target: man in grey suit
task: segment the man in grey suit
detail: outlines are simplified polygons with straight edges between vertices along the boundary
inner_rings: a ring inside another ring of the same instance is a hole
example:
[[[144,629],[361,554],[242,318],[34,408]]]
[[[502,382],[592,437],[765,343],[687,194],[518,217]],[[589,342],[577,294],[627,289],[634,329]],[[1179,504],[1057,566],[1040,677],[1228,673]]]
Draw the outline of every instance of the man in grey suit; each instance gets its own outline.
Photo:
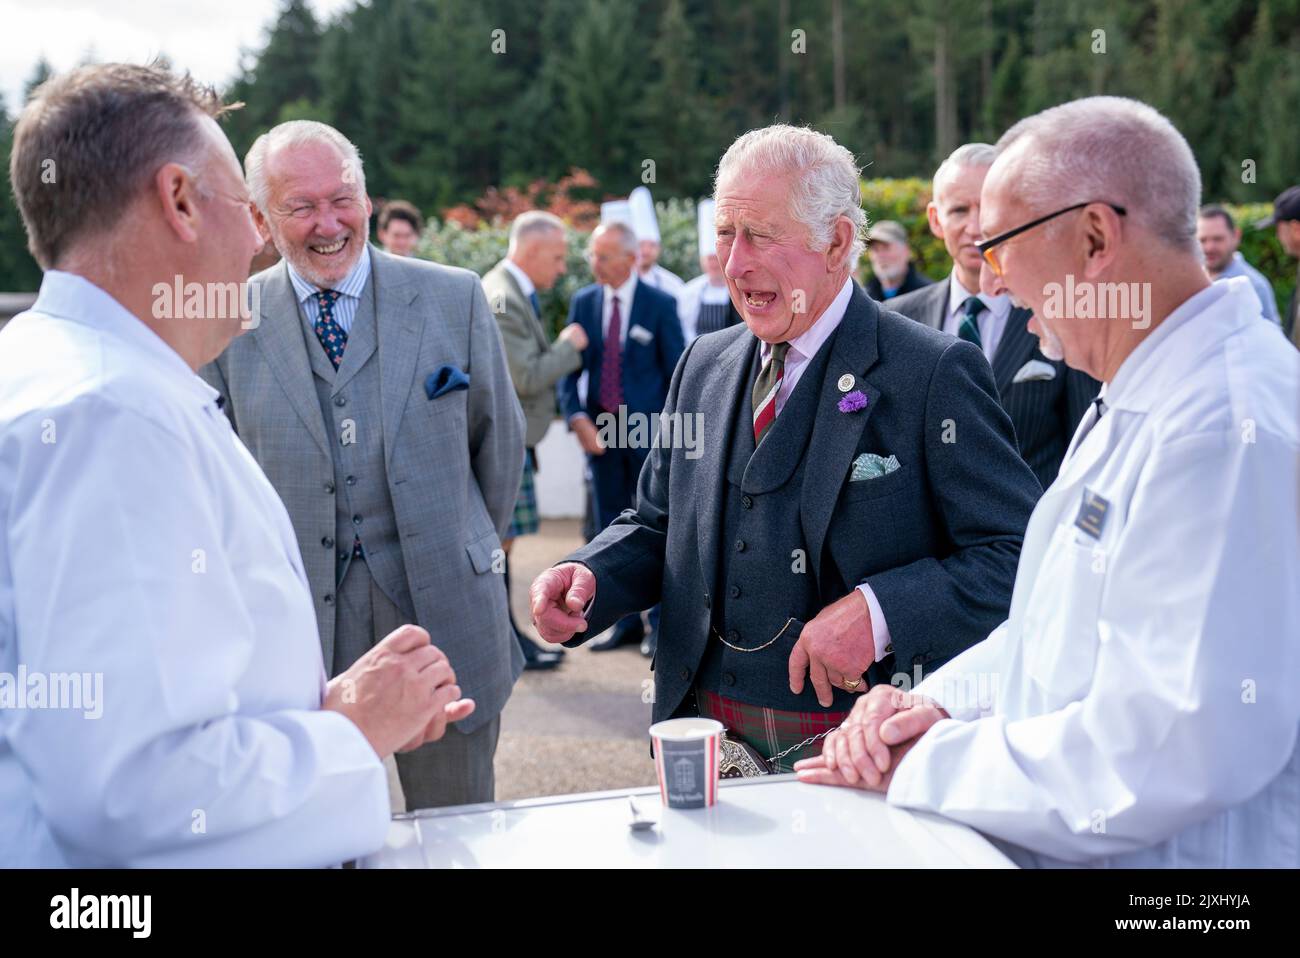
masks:
[[[990,364],[1001,402],[1014,425],[1019,451],[1044,489],[1054,481],[1062,460],[1082,415],[1098,392],[1101,385],[1085,373],[1049,359],[1039,349],[1038,339],[1026,328],[1031,312],[1016,305],[989,270],[984,290],[980,283],[982,259],[974,244],[979,240],[979,207],[982,184],[996,153],[990,144],[970,143],[956,149],[934,175],[931,203],[926,207],[932,233],[944,242],[954,264],[949,278],[891,300],[890,309],[979,346]]]
[[[465,694],[478,702],[476,713],[443,740],[395,757],[408,808],[490,801],[494,794],[493,763],[501,710],[523,665],[511,632],[500,574],[501,542],[519,486],[524,445],[523,418],[510,383],[499,333],[475,274],[383,253],[367,244],[370,206],[358,151],[339,131],[318,122],[294,121],[277,126],[255,142],[244,163],[260,232],[275,243],[285,260],[250,280],[258,307],[255,325],[202,373],[223,396],[231,422],[280,495],[293,522],[316,612],[326,667],[338,675],[399,624],[413,621],[428,630],[453,664]]]
[[[849,152],[823,133],[781,125],[745,133],[722,158],[715,183],[718,256],[743,325],[700,336],[686,349],[672,377],[658,441],[641,471],[635,504],[586,546],[536,578],[531,609],[541,636],[549,642],[576,642],[662,599],[661,633],[655,658],[654,720],[698,714],[717,719],[781,771],[820,751],[819,738],[843,721],[857,694],[880,682],[909,682],[978,642],[1007,615],[1021,540],[1040,487],[1016,452],[1011,424],[999,404],[989,367],[976,348],[883,309],[850,278],[863,246],[858,168]]]
[[[526,453],[523,476],[511,524],[502,545],[506,554],[505,587],[510,593],[509,554],[514,538],[539,531],[534,477],[538,467],[536,448],[557,416],[555,385],[562,377],[580,368],[588,339],[580,324],[567,324],[554,343],[548,342],[542,323],[538,291],[549,290],[564,272],[567,247],[563,220],[545,211],[527,211],[515,219],[511,227],[507,256],[484,276],[483,286],[491,308],[498,321],[514,386],[523,408],[526,424]],[[525,658],[526,668],[536,670],[552,669],[560,663],[564,650],[543,650],[521,632],[511,616],[511,625]]]

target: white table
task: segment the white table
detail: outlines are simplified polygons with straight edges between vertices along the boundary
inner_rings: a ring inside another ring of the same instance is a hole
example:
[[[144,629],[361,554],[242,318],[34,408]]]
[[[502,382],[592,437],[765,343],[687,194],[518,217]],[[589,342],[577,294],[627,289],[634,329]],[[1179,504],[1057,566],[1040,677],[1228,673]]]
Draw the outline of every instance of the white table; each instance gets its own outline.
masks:
[[[888,806],[880,795],[849,789],[803,785],[792,774],[723,781],[717,805],[710,809],[680,810],[663,808],[656,788],[641,788],[426,810],[394,817],[385,848],[358,864],[364,868],[751,867],[1015,867],[1006,857],[974,830],[929,814],[911,812]],[[656,828],[633,832],[629,796],[634,796],[643,816],[658,818]]]

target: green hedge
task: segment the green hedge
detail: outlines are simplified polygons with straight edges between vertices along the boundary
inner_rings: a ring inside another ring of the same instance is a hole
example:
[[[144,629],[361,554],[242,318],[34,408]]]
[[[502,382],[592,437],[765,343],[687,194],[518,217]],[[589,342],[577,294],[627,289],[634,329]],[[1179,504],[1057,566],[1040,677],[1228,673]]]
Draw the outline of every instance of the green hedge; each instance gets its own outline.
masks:
[[[925,210],[931,194],[928,179],[870,179],[862,183],[863,205],[871,221],[894,219],[906,227],[919,269],[936,280],[947,275],[952,263],[941,241],[930,233]],[[467,229],[453,222],[433,220],[428,226],[417,254],[434,261],[464,267],[482,275],[506,254],[508,224]],[[1272,206],[1264,204],[1226,206],[1243,227],[1242,254],[1271,281],[1281,312],[1296,285],[1296,264],[1283,252],[1273,229],[1255,230],[1248,225],[1268,215]],[[660,263],[686,280],[698,275],[695,201],[688,199],[672,199],[656,203],[662,242]],[[542,297],[544,315],[553,335],[566,319],[569,300],[578,289],[592,281],[584,255],[588,234],[568,229],[567,272],[552,291]],[[861,279],[870,278],[870,262],[864,255],[861,267]]]

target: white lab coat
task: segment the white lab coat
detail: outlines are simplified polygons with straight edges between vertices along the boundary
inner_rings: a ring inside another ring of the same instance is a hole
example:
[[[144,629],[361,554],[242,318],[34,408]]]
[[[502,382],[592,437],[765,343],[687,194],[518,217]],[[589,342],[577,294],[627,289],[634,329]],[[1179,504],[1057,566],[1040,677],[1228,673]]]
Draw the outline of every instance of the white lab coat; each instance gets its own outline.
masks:
[[[1102,393],[1108,409],[1100,419],[1089,409],[1057,479],[1039,501],[1026,531],[1008,620],[980,643],[928,677],[914,690],[939,700],[954,718],[935,724],[899,764],[887,796],[891,804],[941,813],[999,839],[1020,864],[1150,866],[1300,866],[1300,518],[1300,359],[1259,316],[1258,303],[1247,279],[1214,284],[1185,302],[1129,357]],[[1075,524],[1086,488],[1110,503],[1097,539]]]
[[[217,395],[158,337],[99,288],[72,274],[50,271],[33,310],[14,318],[0,336],[0,674],[10,693],[0,712],[0,865],[19,866],[324,866],[377,850],[385,838],[390,811],[383,764],[353,722],[320,708],[325,677],[313,609],[294,532],[282,503],[215,403]],[[13,681],[24,670],[28,676],[102,675],[102,702],[41,709],[15,698]]]

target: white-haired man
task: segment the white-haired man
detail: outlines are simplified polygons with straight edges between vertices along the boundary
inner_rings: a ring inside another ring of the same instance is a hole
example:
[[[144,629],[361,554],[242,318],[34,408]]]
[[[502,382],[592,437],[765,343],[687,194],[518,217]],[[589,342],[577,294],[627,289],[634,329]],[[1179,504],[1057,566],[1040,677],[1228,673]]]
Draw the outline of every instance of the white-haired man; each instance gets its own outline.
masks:
[[[402,626],[327,686],[298,545],[281,501],[219,412],[219,395],[194,374],[228,344],[248,317],[237,291],[260,244],[237,159],[215,120],[225,109],[214,93],[155,66],[108,64],[79,68],[37,89],[17,123],[10,175],[34,256],[45,270],[39,299],[0,333],[0,508],[6,540],[0,552],[0,862],[11,867],[321,867],[379,849],[388,830],[389,802],[382,758],[441,736],[448,720],[468,716],[474,703],[459,701],[454,672],[421,628]],[[52,159],[58,179],[41,175]]]
[[[1028,330],[1029,310],[1015,306],[1008,294],[992,295],[980,289],[981,256],[975,244],[981,239],[979,219],[981,186],[996,154],[993,145],[969,142],[956,149],[940,166],[934,176],[927,214],[931,232],[943,242],[954,264],[948,279],[890,301],[891,309],[980,346],[991,366],[1001,402],[1014,425],[1019,451],[1045,489],[1053,483],[1073,433],[1100,386],[1087,374],[1050,360],[1039,350],[1037,338]]]
[[[870,694],[820,757],[800,765],[805,780],[886,790],[890,804],[939,812],[995,836],[1020,863],[1137,866],[1298,866],[1296,796],[1300,790],[1300,699],[1295,694],[1300,665],[1300,533],[1295,516],[1300,456],[1300,355],[1278,348],[1277,332],[1259,319],[1257,296],[1245,277],[1212,284],[1204,272],[1195,236],[1200,177],[1188,143],[1162,115],[1137,101],[1100,96],[1058,106],[1022,121],[1005,134],[981,195],[982,254],[1016,298],[1032,308],[1045,353],[1101,380],[1103,389],[1073,439],[1059,477],[1037,505],[1025,536],[1010,617],[982,642],[931,676],[910,697]]]
[[[509,554],[514,538],[538,532],[539,526],[534,476],[537,469],[536,449],[557,414],[556,385],[562,377],[580,368],[588,339],[580,324],[567,324],[553,343],[548,341],[541,314],[539,291],[549,291],[566,269],[567,246],[564,222],[552,213],[533,210],[519,215],[511,225],[507,256],[483,277],[483,287],[500,329],[514,387],[523,408],[526,423],[524,471],[511,522],[502,544],[506,553],[505,588],[510,593]],[[529,670],[544,670],[559,666],[564,650],[544,650],[522,633],[511,614],[511,625]]]
[[[228,398],[226,409],[232,423],[285,502],[299,542],[316,609],[325,660],[333,675],[343,672],[396,624],[412,621],[435,634],[478,710],[441,741],[395,757],[407,808],[489,801],[494,797],[493,763],[501,710],[524,663],[511,629],[498,559],[519,486],[524,450],[523,416],[509,378],[500,334],[476,274],[386,253],[367,245],[370,206],[359,153],[341,133],[321,123],[291,120],[258,137],[245,160],[258,226],[283,254],[283,263],[251,279],[261,304],[257,325],[203,371],[210,383]]]
[[[1023,529],[1040,487],[1015,450],[1013,430],[1000,406],[988,365],[976,347],[879,308],[850,277],[863,246],[858,169],[847,149],[813,130],[777,125],[740,136],[721,160],[715,185],[717,252],[742,324],[694,339],[676,368],[665,409],[669,425],[698,430],[695,443],[664,434],[641,473],[635,506],[567,561],[542,573],[532,587],[532,612],[543,639],[560,643],[662,600],[662,634],[655,663],[654,719],[697,714],[718,719],[777,770],[821,749],[819,736],[843,720],[857,694],[901,671],[911,678],[969,647],[1005,616]]]

